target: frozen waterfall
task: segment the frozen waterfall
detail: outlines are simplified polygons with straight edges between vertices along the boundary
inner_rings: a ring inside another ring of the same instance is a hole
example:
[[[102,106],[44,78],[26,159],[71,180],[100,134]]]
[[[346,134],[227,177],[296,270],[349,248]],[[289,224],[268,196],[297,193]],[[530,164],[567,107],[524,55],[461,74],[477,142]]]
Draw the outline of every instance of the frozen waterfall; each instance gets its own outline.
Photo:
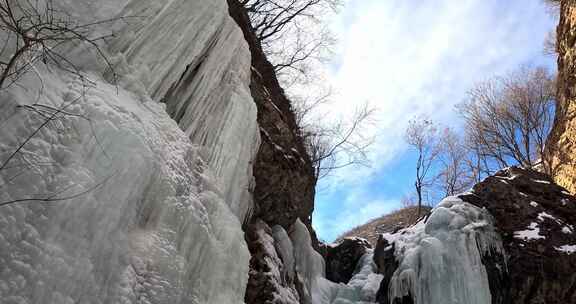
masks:
[[[3,163],[44,121],[44,116],[24,108],[34,103],[53,108],[64,108],[67,114],[41,128],[0,173],[0,202],[25,199],[67,197],[72,199],[47,203],[29,201],[0,207],[0,297],[3,303],[49,304],[82,303],[242,303],[248,275],[249,254],[240,224],[252,206],[249,191],[252,178],[250,162],[258,146],[255,105],[249,94],[250,53],[241,32],[229,16],[225,0],[186,1],[182,0],[65,0],[56,2],[81,23],[131,16],[94,30],[109,33],[111,27],[116,38],[104,48],[119,78],[118,86],[111,84],[110,70],[88,45],[75,45],[62,49],[90,80],[90,86],[73,74],[39,63],[20,80],[20,84],[0,93],[0,159]],[[173,117],[179,116],[179,125],[167,114],[166,107]]]
[[[411,296],[416,304],[428,303],[433,304],[455,303],[478,304],[491,304],[490,288],[486,270],[481,260],[482,256],[490,254],[504,254],[500,237],[494,228],[492,216],[484,209],[479,208],[454,197],[450,197],[443,200],[432,212],[427,220],[423,220],[414,226],[394,234],[385,234],[389,242],[395,244],[395,254],[400,265],[392,277],[388,291],[391,300],[405,296]],[[501,269],[505,271],[506,265],[500,265]]]

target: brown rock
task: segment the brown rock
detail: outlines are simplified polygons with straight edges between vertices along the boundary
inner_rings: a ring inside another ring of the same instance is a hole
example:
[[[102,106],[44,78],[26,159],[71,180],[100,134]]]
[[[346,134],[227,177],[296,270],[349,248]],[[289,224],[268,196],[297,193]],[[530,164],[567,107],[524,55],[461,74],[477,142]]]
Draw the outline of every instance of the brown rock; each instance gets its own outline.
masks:
[[[558,87],[557,98],[556,115],[553,129],[547,141],[547,157],[549,160],[552,174],[556,182],[564,187],[574,194],[576,193],[576,49],[575,45],[576,39],[576,2],[572,1],[562,1],[560,8],[560,21],[557,30],[558,72],[557,83]]]

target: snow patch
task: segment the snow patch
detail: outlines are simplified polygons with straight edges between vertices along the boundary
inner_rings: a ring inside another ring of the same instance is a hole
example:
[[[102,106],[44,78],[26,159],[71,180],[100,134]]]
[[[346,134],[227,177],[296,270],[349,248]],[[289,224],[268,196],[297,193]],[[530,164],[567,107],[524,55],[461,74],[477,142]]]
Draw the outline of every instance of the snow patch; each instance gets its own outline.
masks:
[[[563,227],[561,231],[566,234],[570,234],[574,233],[574,229],[573,225],[567,225]]]
[[[562,245],[564,246],[555,247],[556,250],[562,252],[569,254],[575,253],[576,251],[576,245]]]
[[[535,183],[547,184],[551,184],[549,181],[541,180],[532,179],[532,181],[537,182]]]
[[[545,219],[549,219],[557,223],[557,224],[561,224],[561,222],[553,216],[545,212],[540,212],[537,217],[539,221],[544,221]]]
[[[514,232],[514,237],[520,239],[528,241],[532,240],[541,239],[545,239],[545,236],[540,235],[540,230],[538,226],[538,223],[534,222],[532,222],[527,228],[527,230],[518,231]]]

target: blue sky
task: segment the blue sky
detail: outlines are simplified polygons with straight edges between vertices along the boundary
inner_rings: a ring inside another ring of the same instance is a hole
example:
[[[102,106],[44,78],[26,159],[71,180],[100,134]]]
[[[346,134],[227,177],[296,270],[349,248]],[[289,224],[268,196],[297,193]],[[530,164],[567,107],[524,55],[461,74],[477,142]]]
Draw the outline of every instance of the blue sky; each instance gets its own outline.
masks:
[[[343,115],[349,114],[356,105],[366,102],[378,110],[374,125],[364,132],[376,135],[376,142],[370,150],[371,168],[345,168],[320,183],[313,218],[314,226],[321,239],[331,241],[344,232],[371,219],[399,208],[402,196],[411,192],[414,157],[403,142],[402,135],[408,120],[423,113],[443,125],[457,127],[461,123],[453,106],[462,101],[467,91],[477,82],[513,70],[521,65],[545,65],[555,70],[555,57],[543,55],[543,43],[547,34],[555,29],[556,21],[540,0],[349,0],[332,22],[332,28],[340,40],[333,60],[326,66],[327,80],[338,91],[330,108]]]

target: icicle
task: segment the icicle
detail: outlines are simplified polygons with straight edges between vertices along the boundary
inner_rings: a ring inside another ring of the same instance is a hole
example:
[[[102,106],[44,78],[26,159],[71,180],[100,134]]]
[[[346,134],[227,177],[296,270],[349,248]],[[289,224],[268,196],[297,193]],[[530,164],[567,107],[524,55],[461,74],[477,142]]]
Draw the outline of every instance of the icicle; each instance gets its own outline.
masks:
[[[482,255],[497,254],[503,254],[501,240],[493,225],[493,219],[487,211],[474,206],[457,198],[452,197],[446,199],[435,208],[428,219],[393,236],[393,241],[396,247],[396,255],[400,263],[391,281],[389,289],[390,300],[410,295],[417,304],[440,304],[449,303],[488,304],[492,302],[486,270],[481,260]]]

